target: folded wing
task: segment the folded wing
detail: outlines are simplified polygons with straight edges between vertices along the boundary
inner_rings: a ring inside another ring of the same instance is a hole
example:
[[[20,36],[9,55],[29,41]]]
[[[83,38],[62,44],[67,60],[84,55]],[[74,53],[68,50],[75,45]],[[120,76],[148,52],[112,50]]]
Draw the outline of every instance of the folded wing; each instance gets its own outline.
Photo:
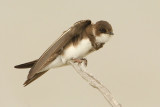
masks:
[[[44,72],[42,71],[41,70],[53,61],[61,52],[66,44],[70,42],[70,41],[74,36],[79,35],[83,32],[86,27],[91,24],[91,21],[89,20],[83,20],[81,21],[80,21],[76,23],[69,29],[63,33],[61,37],[46,50],[34,65],[29,72],[27,80],[24,85],[27,85],[45,73],[41,73],[39,72]]]

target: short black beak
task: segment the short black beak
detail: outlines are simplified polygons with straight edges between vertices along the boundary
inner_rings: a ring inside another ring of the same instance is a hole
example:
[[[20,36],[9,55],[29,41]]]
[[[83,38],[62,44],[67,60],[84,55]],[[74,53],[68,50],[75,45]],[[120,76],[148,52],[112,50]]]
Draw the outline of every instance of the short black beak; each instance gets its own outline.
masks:
[[[110,35],[114,35],[114,33],[112,32],[110,32]]]

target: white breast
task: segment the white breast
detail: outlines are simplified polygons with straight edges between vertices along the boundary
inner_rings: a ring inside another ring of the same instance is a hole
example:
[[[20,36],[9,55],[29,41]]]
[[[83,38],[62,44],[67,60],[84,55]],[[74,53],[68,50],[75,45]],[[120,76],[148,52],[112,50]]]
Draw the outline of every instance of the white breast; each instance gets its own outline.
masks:
[[[60,55],[52,62],[43,69],[40,71],[44,71],[49,69],[52,68],[60,67],[66,65],[66,61],[67,61],[73,58],[81,58],[85,56],[86,54],[87,56],[87,54],[92,47],[91,43],[89,39],[84,39],[82,40],[81,40],[79,44],[76,46],[72,45],[66,49],[64,50],[64,54],[62,55]]]
[[[79,42],[77,46],[72,45],[65,50],[64,49],[64,53],[62,57],[62,61],[64,62],[70,59],[75,58],[81,58],[85,56],[89,51],[92,47],[90,40],[87,38],[88,39],[84,39],[80,41],[80,44]]]

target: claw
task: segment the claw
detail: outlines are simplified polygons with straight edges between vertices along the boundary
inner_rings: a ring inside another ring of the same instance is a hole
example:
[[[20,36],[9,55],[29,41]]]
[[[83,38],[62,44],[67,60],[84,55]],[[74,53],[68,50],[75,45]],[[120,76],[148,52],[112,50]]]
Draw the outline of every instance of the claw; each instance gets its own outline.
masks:
[[[81,59],[72,59],[74,62],[75,63],[81,64],[83,61],[87,67],[87,59],[83,58]]]
[[[86,65],[86,67],[88,62],[86,58],[83,58],[80,60],[84,61],[85,65]]]

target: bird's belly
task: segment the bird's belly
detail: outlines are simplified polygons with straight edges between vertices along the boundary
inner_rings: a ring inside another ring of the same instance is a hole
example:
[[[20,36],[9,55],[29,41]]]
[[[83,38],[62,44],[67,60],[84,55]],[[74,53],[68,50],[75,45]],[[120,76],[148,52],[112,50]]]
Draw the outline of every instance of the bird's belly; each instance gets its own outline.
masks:
[[[42,71],[48,70],[52,68],[55,68],[67,65],[67,64],[66,62],[71,59],[81,58],[87,55],[90,50],[92,47],[91,43],[89,39],[85,39],[83,40],[76,46],[72,45],[65,49],[62,55],[59,55],[55,60],[45,67]]]
[[[75,45],[70,45],[69,47],[65,49],[63,54],[62,55],[62,61],[65,62],[71,59],[80,58],[81,58],[87,55],[90,50],[91,50],[92,46],[90,41],[87,37],[87,39],[84,39],[79,42],[78,45],[74,46]]]

